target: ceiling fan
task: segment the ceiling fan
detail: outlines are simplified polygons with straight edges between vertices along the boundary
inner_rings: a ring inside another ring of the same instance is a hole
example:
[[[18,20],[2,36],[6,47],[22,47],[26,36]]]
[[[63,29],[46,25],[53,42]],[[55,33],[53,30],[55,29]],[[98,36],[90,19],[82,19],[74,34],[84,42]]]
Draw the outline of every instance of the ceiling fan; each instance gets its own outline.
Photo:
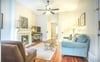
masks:
[[[45,9],[36,9],[39,11],[44,11],[43,14],[52,13],[50,14],[54,14],[56,13],[52,11],[56,11],[60,9],[58,8],[52,8],[54,9],[51,8],[49,3],[51,2],[48,0],[47,1],[47,5],[45,5]]]

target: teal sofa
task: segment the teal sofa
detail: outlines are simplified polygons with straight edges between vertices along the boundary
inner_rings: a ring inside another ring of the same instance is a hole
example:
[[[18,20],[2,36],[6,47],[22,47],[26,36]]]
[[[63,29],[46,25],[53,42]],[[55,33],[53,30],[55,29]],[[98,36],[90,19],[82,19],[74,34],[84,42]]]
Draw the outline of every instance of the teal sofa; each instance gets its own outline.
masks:
[[[84,57],[88,57],[89,46],[90,40],[88,36],[84,34],[82,34],[78,36],[76,41],[73,42],[69,41],[62,41],[62,55],[66,55],[75,56]]]

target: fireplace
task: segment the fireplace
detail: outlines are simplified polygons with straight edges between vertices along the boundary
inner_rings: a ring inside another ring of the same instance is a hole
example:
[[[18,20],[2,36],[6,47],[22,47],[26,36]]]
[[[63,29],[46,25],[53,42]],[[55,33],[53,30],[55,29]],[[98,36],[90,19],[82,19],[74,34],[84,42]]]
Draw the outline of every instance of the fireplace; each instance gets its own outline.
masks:
[[[22,30],[18,31],[18,40],[24,43],[26,44],[24,45],[32,44],[32,42],[31,31],[29,30]]]
[[[21,37],[21,41],[24,43],[26,44],[24,45],[29,44],[29,36],[27,35],[23,35]]]

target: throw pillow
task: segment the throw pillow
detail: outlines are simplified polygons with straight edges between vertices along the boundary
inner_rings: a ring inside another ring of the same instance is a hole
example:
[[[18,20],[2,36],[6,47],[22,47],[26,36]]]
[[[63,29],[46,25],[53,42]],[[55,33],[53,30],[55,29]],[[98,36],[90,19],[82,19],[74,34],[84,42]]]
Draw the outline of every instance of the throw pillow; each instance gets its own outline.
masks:
[[[76,42],[77,38],[74,34],[72,37],[72,41]]]
[[[86,42],[88,39],[86,35],[80,35],[77,40],[77,42],[86,43]]]

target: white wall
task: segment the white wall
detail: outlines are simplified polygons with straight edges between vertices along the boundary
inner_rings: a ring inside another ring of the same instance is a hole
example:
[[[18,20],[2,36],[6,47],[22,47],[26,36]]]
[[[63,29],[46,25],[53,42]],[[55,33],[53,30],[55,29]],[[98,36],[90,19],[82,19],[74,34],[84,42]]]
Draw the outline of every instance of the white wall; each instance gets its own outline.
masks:
[[[33,26],[37,23],[35,22],[36,20],[36,15],[33,11],[28,8],[26,8],[26,7],[22,5],[17,2],[15,1],[17,0],[2,0],[1,3],[1,12],[2,12],[4,16],[3,17],[3,28],[1,34],[1,40],[17,40],[17,34],[16,23],[18,20],[20,16],[27,17],[28,19],[28,28],[32,28],[30,27]]]
[[[69,32],[67,30],[68,28],[72,28],[73,23],[77,20],[75,20],[76,16],[75,18],[75,12],[73,11],[69,12],[71,11],[67,12],[65,12],[59,13],[59,20],[62,22],[59,24],[63,25],[60,27],[62,28],[62,32]]]
[[[48,20],[47,25],[47,31],[48,31],[47,35],[47,39],[51,39],[51,16],[49,14],[48,18],[47,22]]]
[[[37,15],[37,18],[36,25],[41,27],[42,39],[43,41],[47,40],[47,23],[48,19],[47,15]]]
[[[15,27],[13,27],[15,31],[11,31],[15,33],[15,35],[12,34],[12,39],[17,39],[17,32],[16,27],[16,23],[18,20],[20,16],[22,16],[28,18],[28,27],[31,31],[31,27],[36,25],[36,21],[35,23],[36,19],[36,15],[33,11],[19,3],[15,1],[15,6],[14,10],[15,8],[14,17],[15,15],[14,20],[14,25],[13,26]]]
[[[58,20],[58,14],[52,14],[54,15],[49,15],[48,18],[47,28],[48,34],[47,35],[47,39],[51,39],[51,34],[52,30],[51,32],[52,27],[51,29],[51,23],[55,23],[57,28]],[[59,33],[55,33],[59,30],[57,29],[58,30],[54,33],[58,34]],[[56,29],[55,28],[55,30],[56,30]]]
[[[1,62],[1,41],[0,43],[0,62]],[[0,41],[1,39],[1,28],[0,30]],[[1,6],[0,8],[0,14],[1,12]],[[0,1],[0,7],[1,5],[1,0]],[[1,23],[1,19],[0,21]]]
[[[17,20],[20,16],[27,17],[28,18],[28,27],[31,28],[31,26],[34,26],[36,24],[35,21],[36,21],[36,14],[31,10],[28,8],[17,2],[15,3],[15,20]],[[16,22],[16,21],[15,22]]]
[[[1,42],[0,44],[0,62],[1,62]]]
[[[48,39],[51,39],[51,23],[57,23],[58,19],[58,14],[54,15],[48,15],[38,14],[37,18],[36,25],[41,27],[42,39],[44,41]]]
[[[1,42],[0,44],[0,62],[1,62]]]
[[[89,35],[90,39],[90,45],[89,58],[89,62],[97,62],[97,58],[98,54],[97,51],[98,53],[98,37],[97,36],[98,32],[98,28],[97,24],[98,26],[97,21],[99,20],[96,19],[97,15],[96,9],[97,7],[97,1],[95,0],[83,0],[79,2],[78,9],[76,12],[78,17],[79,16],[84,12],[86,13],[86,27],[84,29],[83,33],[87,33],[85,34]]]
[[[54,34],[52,30],[51,32],[51,37],[53,33],[54,37],[56,33],[57,38],[58,36],[58,30],[59,32],[58,28],[59,16],[59,14],[57,12],[56,14],[51,16],[51,20],[49,21],[51,21],[51,25],[53,24],[53,26],[52,26],[51,27],[51,31],[52,29],[55,31]],[[54,26],[56,27],[52,28]]]
[[[97,21],[98,21],[97,16],[97,10],[96,12],[97,4],[97,0],[79,0],[79,3],[77,9],[75,11],[69,12],[60,13],[59,15],[59,19],[61,24],[60,26],[61,28],[60,33],[63,34],[61,32],[65,31],[63,30],[67,28],[64,28],[69,26],[67,24],[71,23],[68,21],[73,20],[71,21],[75,20],[74,21],[78,20],[78,19],[81,15],[81,14],[85,12],[86,14],[86,26],[79,28],[80,32],[79,30],[79,33],[83,33],[88,35],[90,38],[90,43],[89,58],[89,62],[97,62],[98,58],[97,55],[98,57],[98,37],[97,36],[98,32],[98,28],[97,24],[98,26]]]
[[[59,30],[59,41],[62,41],[63,37],[64,36],[68,36],[66,35],[72,34],[72,27],[74,23],[74,22],[78,21],[76,19],[75,13],[75,9],[74,11],[68,11],[60,13],[59,14],[59,23],[58,24],[60,29]]]
[[[11,34],[11,20],[10,15],[11,17],[11,12],[9,11],[11,11],[10,7],[11,9],[10,2],[11,4],[10,0],[1,0],[1,13],[3,13],[3,29],[1,31],[1,40],[8,40],[12,37],[10,36]]]
[[[99,57],[100,59],[100,52],[99,54],[100,50],[100,36],[98,38],[98,62],[100,61]],[[98,11],[98,21],[100,21],[100,0],[97,0],[99,5],[98,6],[99,10]],[[99,33],[100,35],[100,30],[99,29]]]
[[[1,41],[0,43],[0,62],[1,62]],[[1,39],[1,28],[0,30],[0,41]],[[0,1],[0,9],[1,7],[1,0]],[[1,8],[0,11],[1,13]],[[0,21],[1,21],[1,20],[0,19]]]

